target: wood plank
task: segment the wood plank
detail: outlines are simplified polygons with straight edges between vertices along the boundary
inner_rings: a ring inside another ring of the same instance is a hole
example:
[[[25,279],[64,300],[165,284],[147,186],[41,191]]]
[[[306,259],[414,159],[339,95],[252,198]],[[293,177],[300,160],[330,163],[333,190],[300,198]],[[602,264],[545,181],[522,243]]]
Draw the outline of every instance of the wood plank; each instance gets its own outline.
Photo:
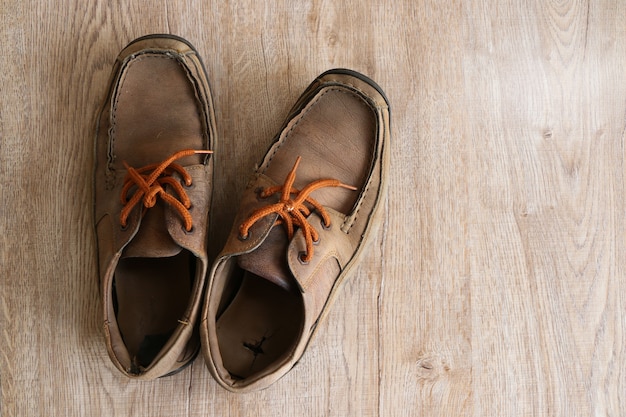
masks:
[[[389,57],[388,65],[395,67],[394,82],[390,82],[395,145],[393,149],[388,224],[385,236],[384,269],[384,286],[380,301],[381,341],[381,402],[380,415],[449,416],[471,415],[472,409],[471,335],[472,327],[470,288],[470,258],[465,246],[469,236],[467,142],[463,135],[468,123],[463,107],[463,14],[459,4],[434,3],[410,6],[399,13],[386,17],[396,30],[387,41],[402,40],[404,49]],[[411,19],[420,23],[408,25]]]
[[[614,348],[621,346],[624,337],[619,299],[623,299],[623,285],[615,273],[622,261],[623,223],[617,213],[622,213],[623,175],[622,139],[624,103],[615,103],[615,97],[623,97],[624,89],[618,82],[622,47],[606,48],[598,47],[619,32],[608,13],[580,3],[569,2],[557,5],[547,4],[533,11],[537,19],[527,19],[514,26],[510,20],[490,17],[486,25],[473,25],[469,38],[475,49],[468,85],[472,102],[470,117],[477,122],[472,137],[473,165],[482,169],[473,172],[473,183],[477,185],[471,239],[474,250],[472,298],[474,368],[492,370],[475,373],[476,411],[481,415],[620,415],[613,388],[620,382],[609,375],[623,366],[624,357],[616,361]],[[610,63],[599,70],[599,59]],[[600,78],[596,71],[613,71]]]
[[[0,20],[0,415],[10,416],[57,415],[270,416],[549,416],[626,415],[626,327],[624,143],[626,136],[626,47],[625,4],[608,1],[517,2],[513,1],[438,2],[433,0],[374,2],[312,0],[308,2],[232,2],[174,1],[151,4],[132,0],[105,2],[4,0]],[[348,67],[372,76],[385,90],[392,103],[392,164],[385,222],[366,259],[343,290],[313,343],[295,369],[267,390],[245,395],[227,393],[213,381],[200,357],[182,373],[152,382],[129,381],[110,365],[103,345],[91,210],[92,141],[96,109],[102,100],[113,59],[122,47],[137,36],[157,32],[174,33],[192,41],[204,59],[214,94],[219,138],[211,254],[216,255],[226,237],[241,191],[296,98],[316,75],[332,67]]]

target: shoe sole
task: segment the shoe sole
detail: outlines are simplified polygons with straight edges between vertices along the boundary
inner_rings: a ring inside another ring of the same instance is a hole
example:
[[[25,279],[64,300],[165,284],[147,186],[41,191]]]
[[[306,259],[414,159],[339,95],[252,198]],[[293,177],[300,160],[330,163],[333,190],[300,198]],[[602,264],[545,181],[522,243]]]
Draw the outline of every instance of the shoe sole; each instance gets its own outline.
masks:
[[[387,105],[387,107],[390,111],[390,106],[389,101],[386,95],[381,87],[374,81],[370,78],[361,73],[353,70],[342,68],[336,68],[327,71],[318,76],[317,80],[321,79],[326,76],[334,74],[351,76],[360,80],[368,84],[374,88],[383,98]]]

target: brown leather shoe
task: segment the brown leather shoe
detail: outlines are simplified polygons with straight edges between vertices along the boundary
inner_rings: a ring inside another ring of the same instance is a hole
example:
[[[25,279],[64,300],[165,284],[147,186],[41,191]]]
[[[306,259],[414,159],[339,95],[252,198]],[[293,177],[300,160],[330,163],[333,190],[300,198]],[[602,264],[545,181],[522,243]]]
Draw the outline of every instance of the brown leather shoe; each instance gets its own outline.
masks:
[[[207,269],[207,233],[213,176],[213,158],[207,154],[215,145],[215,126],[212,101],[205,71],[196,51],[186,40],[169,35],[151,35],[133,41],[119,55],[113,68],[110,88],[99,118],[96,133],[95,204],[94,211],[98,248],[106,344],[111,360],[125,375],[142,379],[151,379],[173,373],[191,361],[200,349],[196,323]]]
[[[295,105],[282,130],[252,178],[244,194],[233,228],[225,246],[212,268],[200,326],[203,352],[209,369],[220,384],[231,391],[248,391],[265,388],[287,373],[302,355],[316,328],[325,315],[340,285],[357,264],[379,221],[388,160],[389,120],[388,103],[381,89],[370,79],[353,71],[337,69],[321,74],[308,88]]]

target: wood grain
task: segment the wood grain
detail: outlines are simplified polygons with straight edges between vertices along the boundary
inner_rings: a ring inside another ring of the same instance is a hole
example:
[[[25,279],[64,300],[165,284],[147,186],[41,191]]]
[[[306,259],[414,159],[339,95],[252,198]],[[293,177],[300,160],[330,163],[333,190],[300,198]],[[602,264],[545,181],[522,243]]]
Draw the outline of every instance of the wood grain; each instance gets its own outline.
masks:
[[[431,0],[384,2],[333,2],[324,0],[263,2],[246,0],[236,2],[168,1],[151,4],[134,0],[107,2],[4,0],[0,16],[0,416],[510,416],[626,416],[626,325],[625,232],[626,46],[625,5],[620,2],[579,0],[442,2]],[[248,175],[261,158],[293,102],[315,76],[332,67],[349,67],[373,77],[385,90],[392,104],[392,164],[385,219],[367,258],[346,286],[301,362],[286,377],[265,391],[240,396],[223,391],[211,378],[201,358],[181,374],[151,382],[130,381],[119,374],[109,362],[102,342],[91,206],[92,141],[96,109],[103,98],[111,65],[120,48],[136,37],[155,32],[173,33],[191,40],[204,59],[214,95],[219,137],[211,254],[215,255],[224,241]]]

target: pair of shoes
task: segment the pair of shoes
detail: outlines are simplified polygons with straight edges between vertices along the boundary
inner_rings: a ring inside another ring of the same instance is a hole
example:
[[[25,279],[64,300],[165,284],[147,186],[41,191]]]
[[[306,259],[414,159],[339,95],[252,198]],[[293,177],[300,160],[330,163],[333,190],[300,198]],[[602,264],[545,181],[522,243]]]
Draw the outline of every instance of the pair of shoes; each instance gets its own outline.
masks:
[[[244,192],[227,242],[211,267],[207,255],[211,206],[216,138],[215,116],[205,69],[194,47],[186,40],[170,35],[150,35],[131,42],[119,55],[113,68],[109,90],[96,127],[94,190],[94,209],[106,346],[113,364],[127,376],[140,379],[152,379],[178,372],[202,350],[208,368],[219,383],[228,390],[241,392],[265,388],[287,373],[301,357],[341,285],[357,264],[379,224],[388,164],[389,104],[380,87],[362,74],[339,68],[318,76],[299,98]]]

